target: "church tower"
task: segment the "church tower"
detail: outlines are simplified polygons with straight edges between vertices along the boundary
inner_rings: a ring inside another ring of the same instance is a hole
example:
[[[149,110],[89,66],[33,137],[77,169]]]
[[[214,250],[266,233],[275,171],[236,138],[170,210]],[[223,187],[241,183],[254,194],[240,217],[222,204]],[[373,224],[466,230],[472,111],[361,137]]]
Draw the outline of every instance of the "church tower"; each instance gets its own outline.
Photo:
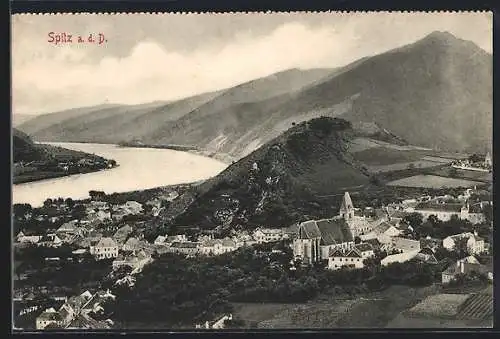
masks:
[[[339,216],[345,219],[346,221],[354,219],[354,207],[352,201],[348,192],[345,192],[344,197],[343,197],[340,209]]]
[[[488,152],[485,157],[484,163],[486,164],[484,165],[491,167],[492,165],[492,158],[490,153]]]

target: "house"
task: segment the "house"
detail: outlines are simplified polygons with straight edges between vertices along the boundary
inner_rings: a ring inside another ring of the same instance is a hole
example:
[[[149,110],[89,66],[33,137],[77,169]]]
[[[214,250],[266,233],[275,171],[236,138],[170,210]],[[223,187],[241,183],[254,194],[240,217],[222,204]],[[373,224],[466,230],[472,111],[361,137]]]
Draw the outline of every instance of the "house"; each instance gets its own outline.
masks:
[[[214,323],[211,327],[213,329],[224,329],[226,321],[228,321],[232,320],[232,314],[227,314],[229,315],[225,315],[216,321]]]
[[[381,260],[381,264],[382,266],[386,266],[393,263],[401,263],[406,262],[415,258],[420,251],[420,249],[417,250],[409,251],[396,254],[390,255],[386,257]]]
[[[201,254],[208,255],[219,255],[225,253],[231,252],[237,249],[236,242],[231,239],[210,239],[205,241],[201,243],[201,245],[199,249]]]
[[[355,245],[355,249],[359,252],[364,259],[370,257],[374,256],[374,250],[371,244],[369,243],[362,243]]]
[[[111,211],[102,209],[87,209],[86,220],[90,222],[103,222],[112,219],[112,215]]]
[[[284,234],[282,230],[280,229],[270,229],[260,228],[255,231],[252,236],[257,242],[258,243],[263,243],[279,241],[284,239]]]
[[[134,237],[130,237],[125,243],[122,247],[122,251],[134,251],[144,249],[142,250],[149,248],[149,244],[148,243],[144,241]]]
[[[79,227],[79,221],[77,220],[72,220],[68,222],[67,222],[62,225],[57,229],[56,233],[61,234],[69,234],[74,235],[79,233],[80,231],[78,225]]]
[[[118,255],[118,246],[116,242],[111,238],[107,237],[104,237],[99,240],[97,244],[90,246],[90,253],[98,260],[113,258],[116,258]]]
[[[111,327],[104,321],[98,321],[94,319],[88,314],[83,313],[76,316],[67,327],[67,329],[98,329],[103,330],[108,329]]]
[[[429,236],[428,236],[425,238],[420,239],[420,247],[423,248],[428,248],[434,251],[442,246],[442,241],[439,239],[432,238]]]
[[[433,201],[420,203],[415,207],[415,212],[420,213],[423,217],[424,222],[430,215],[435,215],[440,221],[449,221],[454,216],[460,219],[469,221],[474,224],[484,222],[485,218],[481,210],[477,206],[473,205],[458,203],[438,202]]]
[[[118,243],[118,244],[122,244],[125,243],[125,242],[129,236],[133,231],[133,228],[129,225],[124,225],[116,231],[112,237],[114,241]]]
[[[391,240],[391,246],[392,248],[401,252],[409,252],[417,250],[420,251],[421,247],[420,246],[420,241],[418,240],[414,240],[401,237],[392,237]]]
[[[328,259],[328,269],[335,270],[345,267],[349,268],[360,269],[364,267],[364,262],[363,264],[364,259],[360,251],[355,248],[351,249],[333,249],[330,251],[330,255]]]
[[[127,266],[132,268],[132,270],[140,270],[147,264],[152,261],[151,255],[142,250],[126,256],[121,254],[113,261],[112,265],[115,270],[123,266]]]
[[[20,232],[17,236],[16,238],[17,242],[21,243],[25,243],[36,244],[42,239],[42,236],[40,235],[26,235],[22,232]]]
[[[442,283],[445,284],[449,283],[453,280],[460,274],[468,274],[472,272],[482,273],[487,274],[489,278],[492,277],[492,272],[485,266],[477,262],[470,261],[464,260],[457,260],[457,262],[449,266],[446,270],[442,272]]]
[[[201,244],[197,242],[173,242],[169,247],[169,252],[176,253],[178,253],[188,255],[193,255],[197,254],[200,250],[200,246]]]
[[[188,242],[186,235],[182,234],[177,235],[167,236],[167,237],[165,241],[167,244],[171,244],[175,242]]]
[[[390,223],[386,221],[383,221],[374,227],[372,231],[366,234],[362,235],[359,236],[361,240],[365,240],[377,238],[382,235],[388,237],[394,237],[400,235],[401,231],[396,228],[395,226]]]
[[[251,235],[242,233],[244,234],[239,234],[233,237],[232,240],[234,241],[237,248],[244,246],[250,246],[256,243],[256,242]]]
[[[142,204],[139,203],[135,201],[127,201],[126,203],[120,206],[122,208],[120,209],[126,210],[130,213],[128,214],[138,214],[142,212],[143,210]]]
[[[54,308],[50,308],[48,309],[47,309],[39,315],[36,319],[36,328],[37,330],[41,330],[46,329],[49,325],[53,324],[59,327],[63,325],[63,320],[60,314]]]
[[[312,220],[304,222],[299,225],[298,237],[293,241],[293,252],[295,258],[299,258],[305,263],[312,263],[324,260],[328,260],[331,249],[352,249],[354,246],[353,236],[348,224],[343,219],[333,218],[334,219]]]
[[[455,249],[457,244],[461,241],[465,241],[467,250],[471,254],[477,254],[481,253],[485,251],[485,243],[483,239],[477,235],[477,231],[473,233],[467,232],[455,235],[446,237],[443,241],[443,247],[450,251]]]
[[[62,240],[56,234],[50,233],[49,234],[43,235],[39,241],[38,240],[38,245],[48,247],[58,247],[62,244]]]
[[[415,257],[415,259],[430,264],[438,264],[438,260],[436,259],[434,251],[432,249],[425,247],[427,248],[422,248],[417,254]]]
[[[154,241],[154,244],[157,245],[164,245],[166,241],[167,237],[168,236],[160,236],[162,235],[158,236]]]

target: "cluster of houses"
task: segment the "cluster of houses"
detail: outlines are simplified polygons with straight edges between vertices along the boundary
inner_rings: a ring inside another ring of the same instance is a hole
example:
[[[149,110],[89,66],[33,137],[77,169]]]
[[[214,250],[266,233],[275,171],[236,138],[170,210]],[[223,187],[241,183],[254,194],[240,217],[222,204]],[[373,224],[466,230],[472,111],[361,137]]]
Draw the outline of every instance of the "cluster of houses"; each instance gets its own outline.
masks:
[[[259,244],[284,240],[289,239],[290,235],[287,229],[276,229],[258,228],[250,234],[246,232],[240,232],[231,237],[227,237],[222,239],[215,239],[210,235],[202,235],[195,241],[189,241],[185,235],[158,236],[155,240],[154,244],[163,248],[163,251],[173,253],[179,253],[191,256],[202,255],[219,255],[237,250],[238,248],[255,244]]]
[[[451,166],[454,168],[465,170],[485,172],[491,172],[493,165],[491,154],[487,152],[483,161],[481,162],[474,162],[469,159],[465,159],[459,160],[454,161]]]
[[[417,260],[433,264],[438,264],[433,252],[441,246],[448,250],[454,250],[460,241],[464,241],[467,252],[472,255],[483,253],[487,248],[484,239],[478,236],[477,232],[467,232],[447,237],[443,239],[432,239],[428,237],[420,240],[409,239],[404,237],[404,229],[409,226],[401,222],[405,214],[412,212],[419,212],[419,202],[412,206],[404,209],[386,208],[384,213],[372,214],[372,217],[360,216],[354,207],[348,192],[345,192],[338,215],[330,219],[314,220],[306,221],[299,224],[297,235],[292,244],[295,260],[299,260],[305,264],[310,264],[327,261],[329,269],[335,270],[345,267],[358,269],[363,268],[365,259],[375,256],[375,251],[385,252],[389,254],[381,260],[381,265],[386,266],[392,263],[400,263],[412,260]],[[470,219],[470,213],[458,212],[458,217],[477,222],[482,219],[475,217]]]
[[[90,315],[102,313],[104,310],[102,305],[108,300],[114,300],[115,296],[109,291],[99,291],[95,293],[86,291],[81,294],[70,298],[63,303],[57,310],[52,307],[45,310],[36,318],[36,329],[40,330],[49,329],[77,329],[81,328],[104,329],[109,329],[113,323],[109,318],[105,321],[97,321]]]

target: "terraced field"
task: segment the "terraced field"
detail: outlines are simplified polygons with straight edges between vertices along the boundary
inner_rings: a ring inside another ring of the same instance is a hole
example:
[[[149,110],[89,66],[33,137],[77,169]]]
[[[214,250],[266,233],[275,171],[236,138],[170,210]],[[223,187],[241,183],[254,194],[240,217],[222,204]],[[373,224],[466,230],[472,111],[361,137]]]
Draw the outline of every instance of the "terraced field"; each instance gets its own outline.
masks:
[[[435,188],[437,189],[442,188],[471,187],[483,184],[480,182],[469,180],[450,178],[445,177],[430,175],[416,175],[414,176],[408,177],[393,181],[387,184],[390,186],[414,187]]]
[[[483,293],[478,293],[470,296],[460,307],[456,317],[458,319],[476,319],[480,320],[492,318],[493,316],[493,296]]]

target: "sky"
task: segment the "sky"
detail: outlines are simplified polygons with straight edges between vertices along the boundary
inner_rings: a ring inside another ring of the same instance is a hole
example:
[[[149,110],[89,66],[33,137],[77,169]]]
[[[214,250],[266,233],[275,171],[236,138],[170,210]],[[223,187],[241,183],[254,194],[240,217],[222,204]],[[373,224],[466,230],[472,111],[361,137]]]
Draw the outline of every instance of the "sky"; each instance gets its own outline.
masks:
[[[12,110],[14,114],[39,114],[80,107],[111,103],[136,104],[162,100],[173,100],[225,88],[291,68],[339,67],[363,57],[373,55],[414,42],[434,31],[447,31],[459,38],[471,41],[492,54],[492,13],[407,13],[389,12],[354,13],[326,12],[322,13],[185,14],[102,14],[14,15],[12,19]],[[87,37],[91,33],[104,35],[107,42],[102,44],[75,43],[75,36]],[[56,44],[49,42],[49,32],[73,34],[72,43]]]

